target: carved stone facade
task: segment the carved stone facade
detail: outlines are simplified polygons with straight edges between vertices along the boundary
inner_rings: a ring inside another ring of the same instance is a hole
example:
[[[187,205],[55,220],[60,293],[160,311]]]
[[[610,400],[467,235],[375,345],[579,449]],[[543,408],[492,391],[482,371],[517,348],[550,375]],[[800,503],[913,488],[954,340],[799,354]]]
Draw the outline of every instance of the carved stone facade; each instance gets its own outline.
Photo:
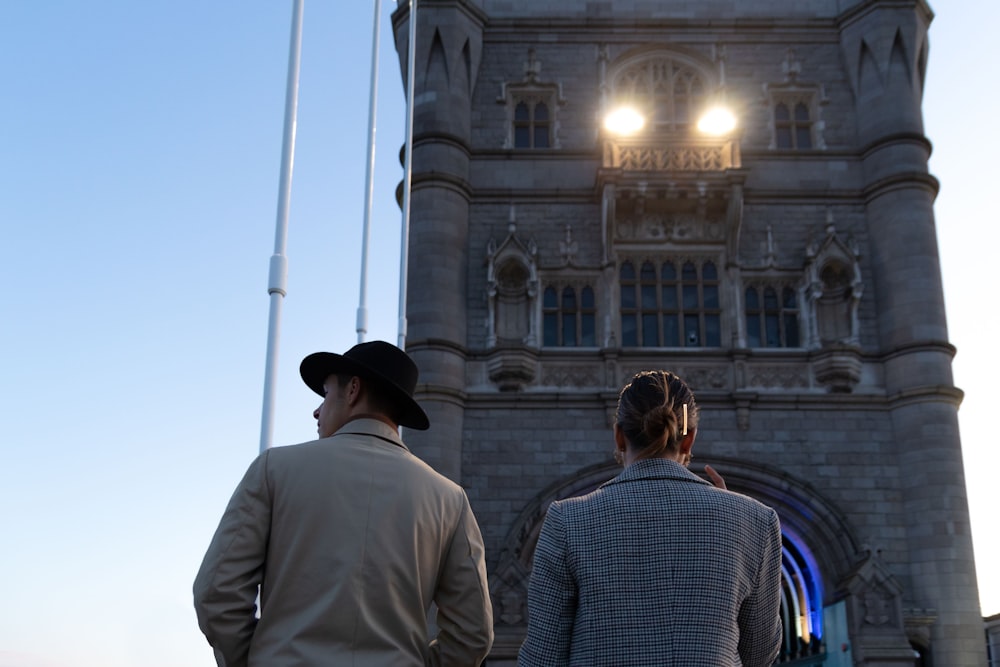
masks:
[[[930,145],[923,133],[920,108],[931,11],[923,0],[819,0],[776,8],[774,2],[705,3],[560,0],[428,0],[419,4],[410,243],[407,347],[422,370],[418,397],[431,417],[431,431],[406,434],[413,451],[466,488],[485,537],[498,636],[489,664],[512,665],[527,624],[525,599],[535,541],[551,500],[588,492],[615,475],[611,427],[619,387],[639,369],[670,368],[689,381],[703,410],[694,460],[720,469],[730,488],[773,506],[781,517],[785,546],[782,662],[832,667],[898,665],[981,666],[984,656],[956,414],[961,395],[952,378],[933,216],[937,182],[926,172]],[[631,137],[612,134],[600,120],[624,103],[640,111],[647,124]],[[722,105],[736,113],[737,127],[714,136],[698,130],[699,114]],[[394,16],[398,52],[405,59],[409,5],[401,3]]]

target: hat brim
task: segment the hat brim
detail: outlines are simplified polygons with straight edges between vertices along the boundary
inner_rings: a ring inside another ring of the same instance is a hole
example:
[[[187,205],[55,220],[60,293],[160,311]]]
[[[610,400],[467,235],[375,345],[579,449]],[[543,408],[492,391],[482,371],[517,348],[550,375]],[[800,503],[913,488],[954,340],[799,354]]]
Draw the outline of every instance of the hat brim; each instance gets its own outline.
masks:
[[[416,401],[403,389],[394,382],[371,367],[339,354],[326,352],[318,352],[309,355],[302,360],[300,367],[300,374],[306,385],[318,395],[324,396],[323,384],[331,374],[356,376],[375,381],[395,406],[397,422],[401,426],[418,430],[427,430],[430,424],[427,415]]]

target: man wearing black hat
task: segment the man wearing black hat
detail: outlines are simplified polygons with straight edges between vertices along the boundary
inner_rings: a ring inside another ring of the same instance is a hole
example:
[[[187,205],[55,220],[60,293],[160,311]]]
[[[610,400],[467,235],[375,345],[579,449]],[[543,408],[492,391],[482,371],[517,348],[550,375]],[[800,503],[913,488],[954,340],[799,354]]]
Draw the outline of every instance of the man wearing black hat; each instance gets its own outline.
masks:
[[[377,341],[357,345],[343,355],[321,352],[306,356],[300,367],[301,378],[324,400],[315,412],[320,440],[267,450],[252,463],[227,507],[193,586],[199,624],[215,651],[219,666],[271,667],[353,665],[360,667],[446,665],[479,665],[492,645],[492,611],[487,587],[482,536],[463,490],[411,454],[400,438],[398,426],[427,430],[429,419],[413,398],[418,372],[409,355],[389,343]],[[427,615],[433,601],[437,606],[437,637],[429,640]],[[261,610],[256,618],[258,587]]]

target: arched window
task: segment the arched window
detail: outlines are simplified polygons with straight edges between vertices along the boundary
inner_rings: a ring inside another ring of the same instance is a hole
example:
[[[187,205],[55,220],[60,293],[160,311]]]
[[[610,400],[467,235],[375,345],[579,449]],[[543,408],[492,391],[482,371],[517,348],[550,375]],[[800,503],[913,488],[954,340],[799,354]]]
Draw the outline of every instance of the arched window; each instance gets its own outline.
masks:
[[[744,306],[746,319],[747,345],[752,348],[761,347],[779,348],[784,347],[799,347],[798,311],[796,291],[788,286],[780,289],[780,300],[778,289],[772,286],[755,287],[751,286],[746,289]]]
[[[593,289],[587,285],[581,288],[578,295],[574,288],[568,286],[559,291],[554,286],[547,286],[543,293],[543,346],[597,346],[596,327],[596,303]]]
[[[520,101],[515,105],[513,119],[514,148],[550,148],[550,129],[551,125],[549,109],[545,102],[531,99],[525,99]]]
[[[651,261],[643,262],[637,279],[632,262],[623,263],[620,270],[622,345],[627,347],[721,347],[721,310],[718,273],[714,263],[709,260],[700,264],[690,260],[682,263],[679,274],[676,262],[667,260],[659,266],[659,271]]]
[[[706,104],[708,87],[705,76],[700,70],[679,56],[662,53],[630,62],[616,72],[612,79],[612,95],[614,103],[636,106],[650,119],[654,130],[661,131],[684,131],[691,128]]]
[[[774,111],[775,144],[777,148],[782,149],[807,150],[812,148],[812,123],[808,106],[802,102],[794,103],[794,107],[791,111],[788,104],[781,102],[775,106]]]

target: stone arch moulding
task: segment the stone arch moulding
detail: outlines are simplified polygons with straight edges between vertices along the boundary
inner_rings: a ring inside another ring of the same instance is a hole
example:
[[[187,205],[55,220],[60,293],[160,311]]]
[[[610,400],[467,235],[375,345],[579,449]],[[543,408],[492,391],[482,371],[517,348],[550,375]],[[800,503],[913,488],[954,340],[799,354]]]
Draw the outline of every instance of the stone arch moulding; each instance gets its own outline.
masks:
[[[705,78],[705,83],[709,87],[709,91],[713,91],[719,84],[716,68],[711,59],[691,50],[676,46],[672,46],[668,48],[658,45],[646,45],[631,49],[614,58],[609,64],[608,78],[613,90],[614,82],[624,71],[631,67],[641,63],[663,59],[673,60],[688,66],[695,70]]]
[[[823,604],[830,604],[842,578],[854,565],[859,549],[852,528],[838,509],[807,483],[775,468],[739,459],[698,455],[697,471],[707,462],[720,471],[730,490],[750,496],[771,507],[778,513],[785,538],[813,558],[824,594]],[[611,461],[587,467],[550,485],[531,500],[511,526],[495,568],[490,574],[491,592],[498,606],[497,620],[500,624],[518,626],[526,624],[526,594],[534,551],[547,509],[553,501],[589,493],[618,474],[622,468]]]
[[[496,619],[499,625],[521,626],[527,623],[526,594],[535,547],[548,507],[553,501],[586,494],[617,475],[622,468],[611,459],[605,463],[589,466],[568,477],[558,480],[547,487],[527,504],[513,524],[502,548],[497,567],[489,575],[491,595],[497,607]]]

